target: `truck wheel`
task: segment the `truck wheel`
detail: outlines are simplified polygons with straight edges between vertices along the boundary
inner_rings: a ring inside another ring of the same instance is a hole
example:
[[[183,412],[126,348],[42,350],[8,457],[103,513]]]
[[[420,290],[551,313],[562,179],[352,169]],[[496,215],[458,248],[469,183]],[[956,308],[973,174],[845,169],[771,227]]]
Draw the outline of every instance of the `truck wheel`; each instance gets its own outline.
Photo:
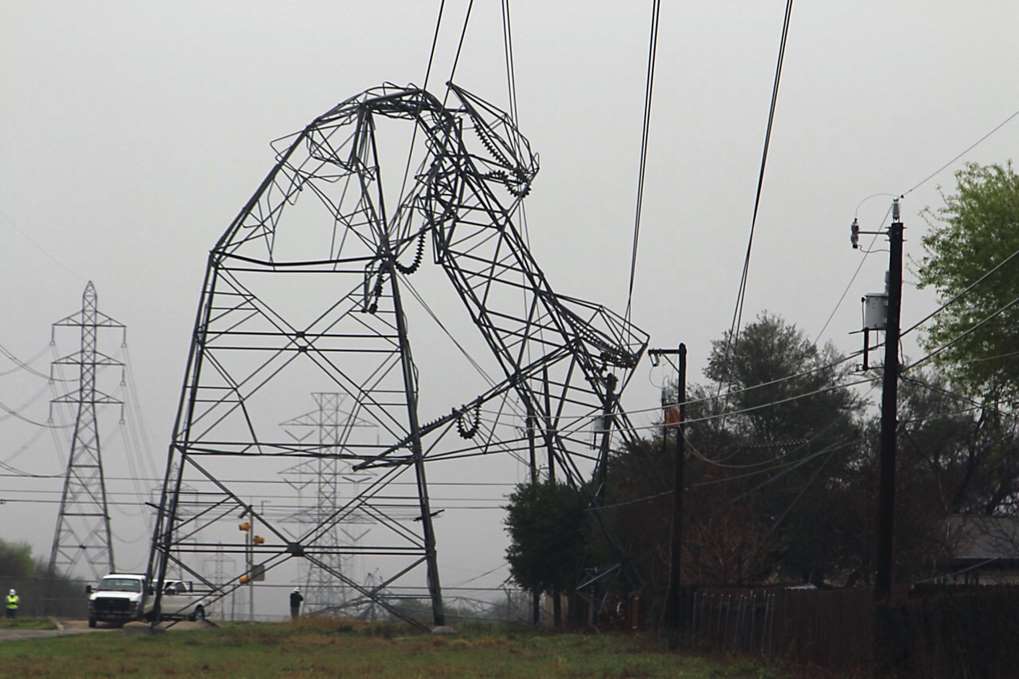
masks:
[[[193,621],[205,621],[206,618],[204,608],[200,605],[193,613],[191,617]]]
[[[88,619],[88,627],[91,628],[95,628],[97,625],[97,621],[95,617],[91,615]]]

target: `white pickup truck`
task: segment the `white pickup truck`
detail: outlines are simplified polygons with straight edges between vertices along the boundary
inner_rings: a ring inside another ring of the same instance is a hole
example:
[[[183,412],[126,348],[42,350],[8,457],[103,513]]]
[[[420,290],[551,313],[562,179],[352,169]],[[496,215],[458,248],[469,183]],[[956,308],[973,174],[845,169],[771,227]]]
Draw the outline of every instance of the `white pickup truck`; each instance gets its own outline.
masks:
[[[129,621],[150,619],[155,597],[148,585],[145,574],[113,573],[104,577],[97,586],[87,586],[86,591],[89,596],[88,609],[88,627],[96,627],[98,622],[105,622],[120,626]],[[205,608],[200,597],[194,596],[192,583],[176,580],[165,580],[162,604],[163,618],[205,620]]]

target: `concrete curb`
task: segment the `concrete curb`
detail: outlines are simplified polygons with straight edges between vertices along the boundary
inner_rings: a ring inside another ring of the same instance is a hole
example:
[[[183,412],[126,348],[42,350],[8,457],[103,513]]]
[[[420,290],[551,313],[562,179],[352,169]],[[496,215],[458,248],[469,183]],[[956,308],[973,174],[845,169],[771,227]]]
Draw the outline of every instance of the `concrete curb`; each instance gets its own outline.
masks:
[[[55,627],[58,632],[65,632],[65,627],[57,618],[53,617],[47,617],[48,621]]]

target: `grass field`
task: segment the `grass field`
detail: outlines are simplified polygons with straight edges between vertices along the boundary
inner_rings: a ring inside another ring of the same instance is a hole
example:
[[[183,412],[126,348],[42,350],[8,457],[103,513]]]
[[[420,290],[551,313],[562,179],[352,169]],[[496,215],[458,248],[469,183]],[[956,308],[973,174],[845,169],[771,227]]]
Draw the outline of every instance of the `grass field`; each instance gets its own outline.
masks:
[[[405,633],[395,628],[304,622],[297,624],[240,624],[205,630],[173,631],[164,634],[130,633],[86,634],[49,639],[0,643],[0,675],[14,668],[18,677],[149,677],[202,676],[227,678],[292,677],[373,677],[406,679],[416,677],[475,677],[540,679],[545,677],[608,678],[671,677],[726,679],[772,679],[783,675],[748,661],[724,661],[667,653],[650,643],[624,636],[469,631],[455,637]]]

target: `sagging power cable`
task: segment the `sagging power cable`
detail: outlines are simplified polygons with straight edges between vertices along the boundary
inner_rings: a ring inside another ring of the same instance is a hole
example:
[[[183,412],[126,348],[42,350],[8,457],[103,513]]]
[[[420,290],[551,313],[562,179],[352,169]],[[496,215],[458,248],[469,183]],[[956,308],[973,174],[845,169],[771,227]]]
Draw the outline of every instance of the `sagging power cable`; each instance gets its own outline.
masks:
[[[648,55],[640,153],[634,224],[625,319],[629,321],[631,315],[632,297],[634,285],[646,171],[646,166],[655,70],[660,9],[661,5],[660,0],[653,0]]]
[[[771,137],[777,105],[777,101],[790,23],[793,0],[787,0],[776,67],[774,76],[770,107],[760,165],[750,229],[737,298],[727,342],[727,352],[731,361],[734,353],[741,324],[746,294],[752,248],[760,205]]]

